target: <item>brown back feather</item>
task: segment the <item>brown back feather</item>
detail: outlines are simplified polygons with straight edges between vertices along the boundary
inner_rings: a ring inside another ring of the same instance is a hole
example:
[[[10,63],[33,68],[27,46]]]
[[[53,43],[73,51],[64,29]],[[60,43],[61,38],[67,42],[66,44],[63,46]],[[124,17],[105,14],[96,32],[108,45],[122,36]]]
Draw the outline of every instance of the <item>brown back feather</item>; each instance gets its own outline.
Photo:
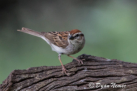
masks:
[[[40,33],[44,34],[45,37],[49,40],[50,40],[50,42],[57,46],[64,48],[67,47],[68,43],[68,40],[67,42],[69,32],[67,31],[65,32],[50,32],[44,33],[46,32],[42,32]]]

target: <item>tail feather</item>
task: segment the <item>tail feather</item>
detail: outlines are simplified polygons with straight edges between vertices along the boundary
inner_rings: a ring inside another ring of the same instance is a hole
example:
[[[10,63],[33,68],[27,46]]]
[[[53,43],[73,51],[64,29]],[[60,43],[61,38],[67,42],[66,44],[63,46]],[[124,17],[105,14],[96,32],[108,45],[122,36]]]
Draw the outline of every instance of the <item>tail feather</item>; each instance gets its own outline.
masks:
[[[43,34],[39,32],[33,30],[23,27],[22,26],[22,30],[16,30],[22,32],[35,36],[42,38],[43,36]]]

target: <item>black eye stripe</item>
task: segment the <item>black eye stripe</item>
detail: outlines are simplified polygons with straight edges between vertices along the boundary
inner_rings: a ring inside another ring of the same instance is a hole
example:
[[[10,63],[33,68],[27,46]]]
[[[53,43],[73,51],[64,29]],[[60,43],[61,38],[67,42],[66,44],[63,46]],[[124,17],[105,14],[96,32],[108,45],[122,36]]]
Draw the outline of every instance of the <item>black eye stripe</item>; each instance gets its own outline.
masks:
[[[79,34],[75,35],[78,36],[79,36]]]
[[[81,36],[84,36],[84,34],[81,34]]]
[[[77,34],[73,37],[84,36],[84,34],[83,34]]]
[[[73,37],[78,37],[80,35],[78,34],[77,34]]]

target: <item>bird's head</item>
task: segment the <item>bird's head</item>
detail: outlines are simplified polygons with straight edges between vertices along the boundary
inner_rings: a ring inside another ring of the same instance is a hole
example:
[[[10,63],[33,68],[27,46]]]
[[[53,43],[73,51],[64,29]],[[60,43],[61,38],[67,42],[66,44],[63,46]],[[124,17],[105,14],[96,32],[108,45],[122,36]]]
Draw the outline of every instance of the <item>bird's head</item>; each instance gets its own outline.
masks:
[[[81,31],[77,29],[72,29],[74,30],[71,30],[69,35],[68,38],[69,40],[72,44],[77,43],[83,43],[85,40],[84,35]]]

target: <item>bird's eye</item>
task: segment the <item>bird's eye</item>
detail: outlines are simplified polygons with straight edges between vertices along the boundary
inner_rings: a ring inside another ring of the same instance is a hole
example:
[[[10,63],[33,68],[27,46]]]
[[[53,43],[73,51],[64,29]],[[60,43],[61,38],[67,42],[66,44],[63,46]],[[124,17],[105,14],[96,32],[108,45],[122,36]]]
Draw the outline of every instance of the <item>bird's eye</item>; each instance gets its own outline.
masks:
[[[78,37],[80,35],[78,34],[74,37]]]

